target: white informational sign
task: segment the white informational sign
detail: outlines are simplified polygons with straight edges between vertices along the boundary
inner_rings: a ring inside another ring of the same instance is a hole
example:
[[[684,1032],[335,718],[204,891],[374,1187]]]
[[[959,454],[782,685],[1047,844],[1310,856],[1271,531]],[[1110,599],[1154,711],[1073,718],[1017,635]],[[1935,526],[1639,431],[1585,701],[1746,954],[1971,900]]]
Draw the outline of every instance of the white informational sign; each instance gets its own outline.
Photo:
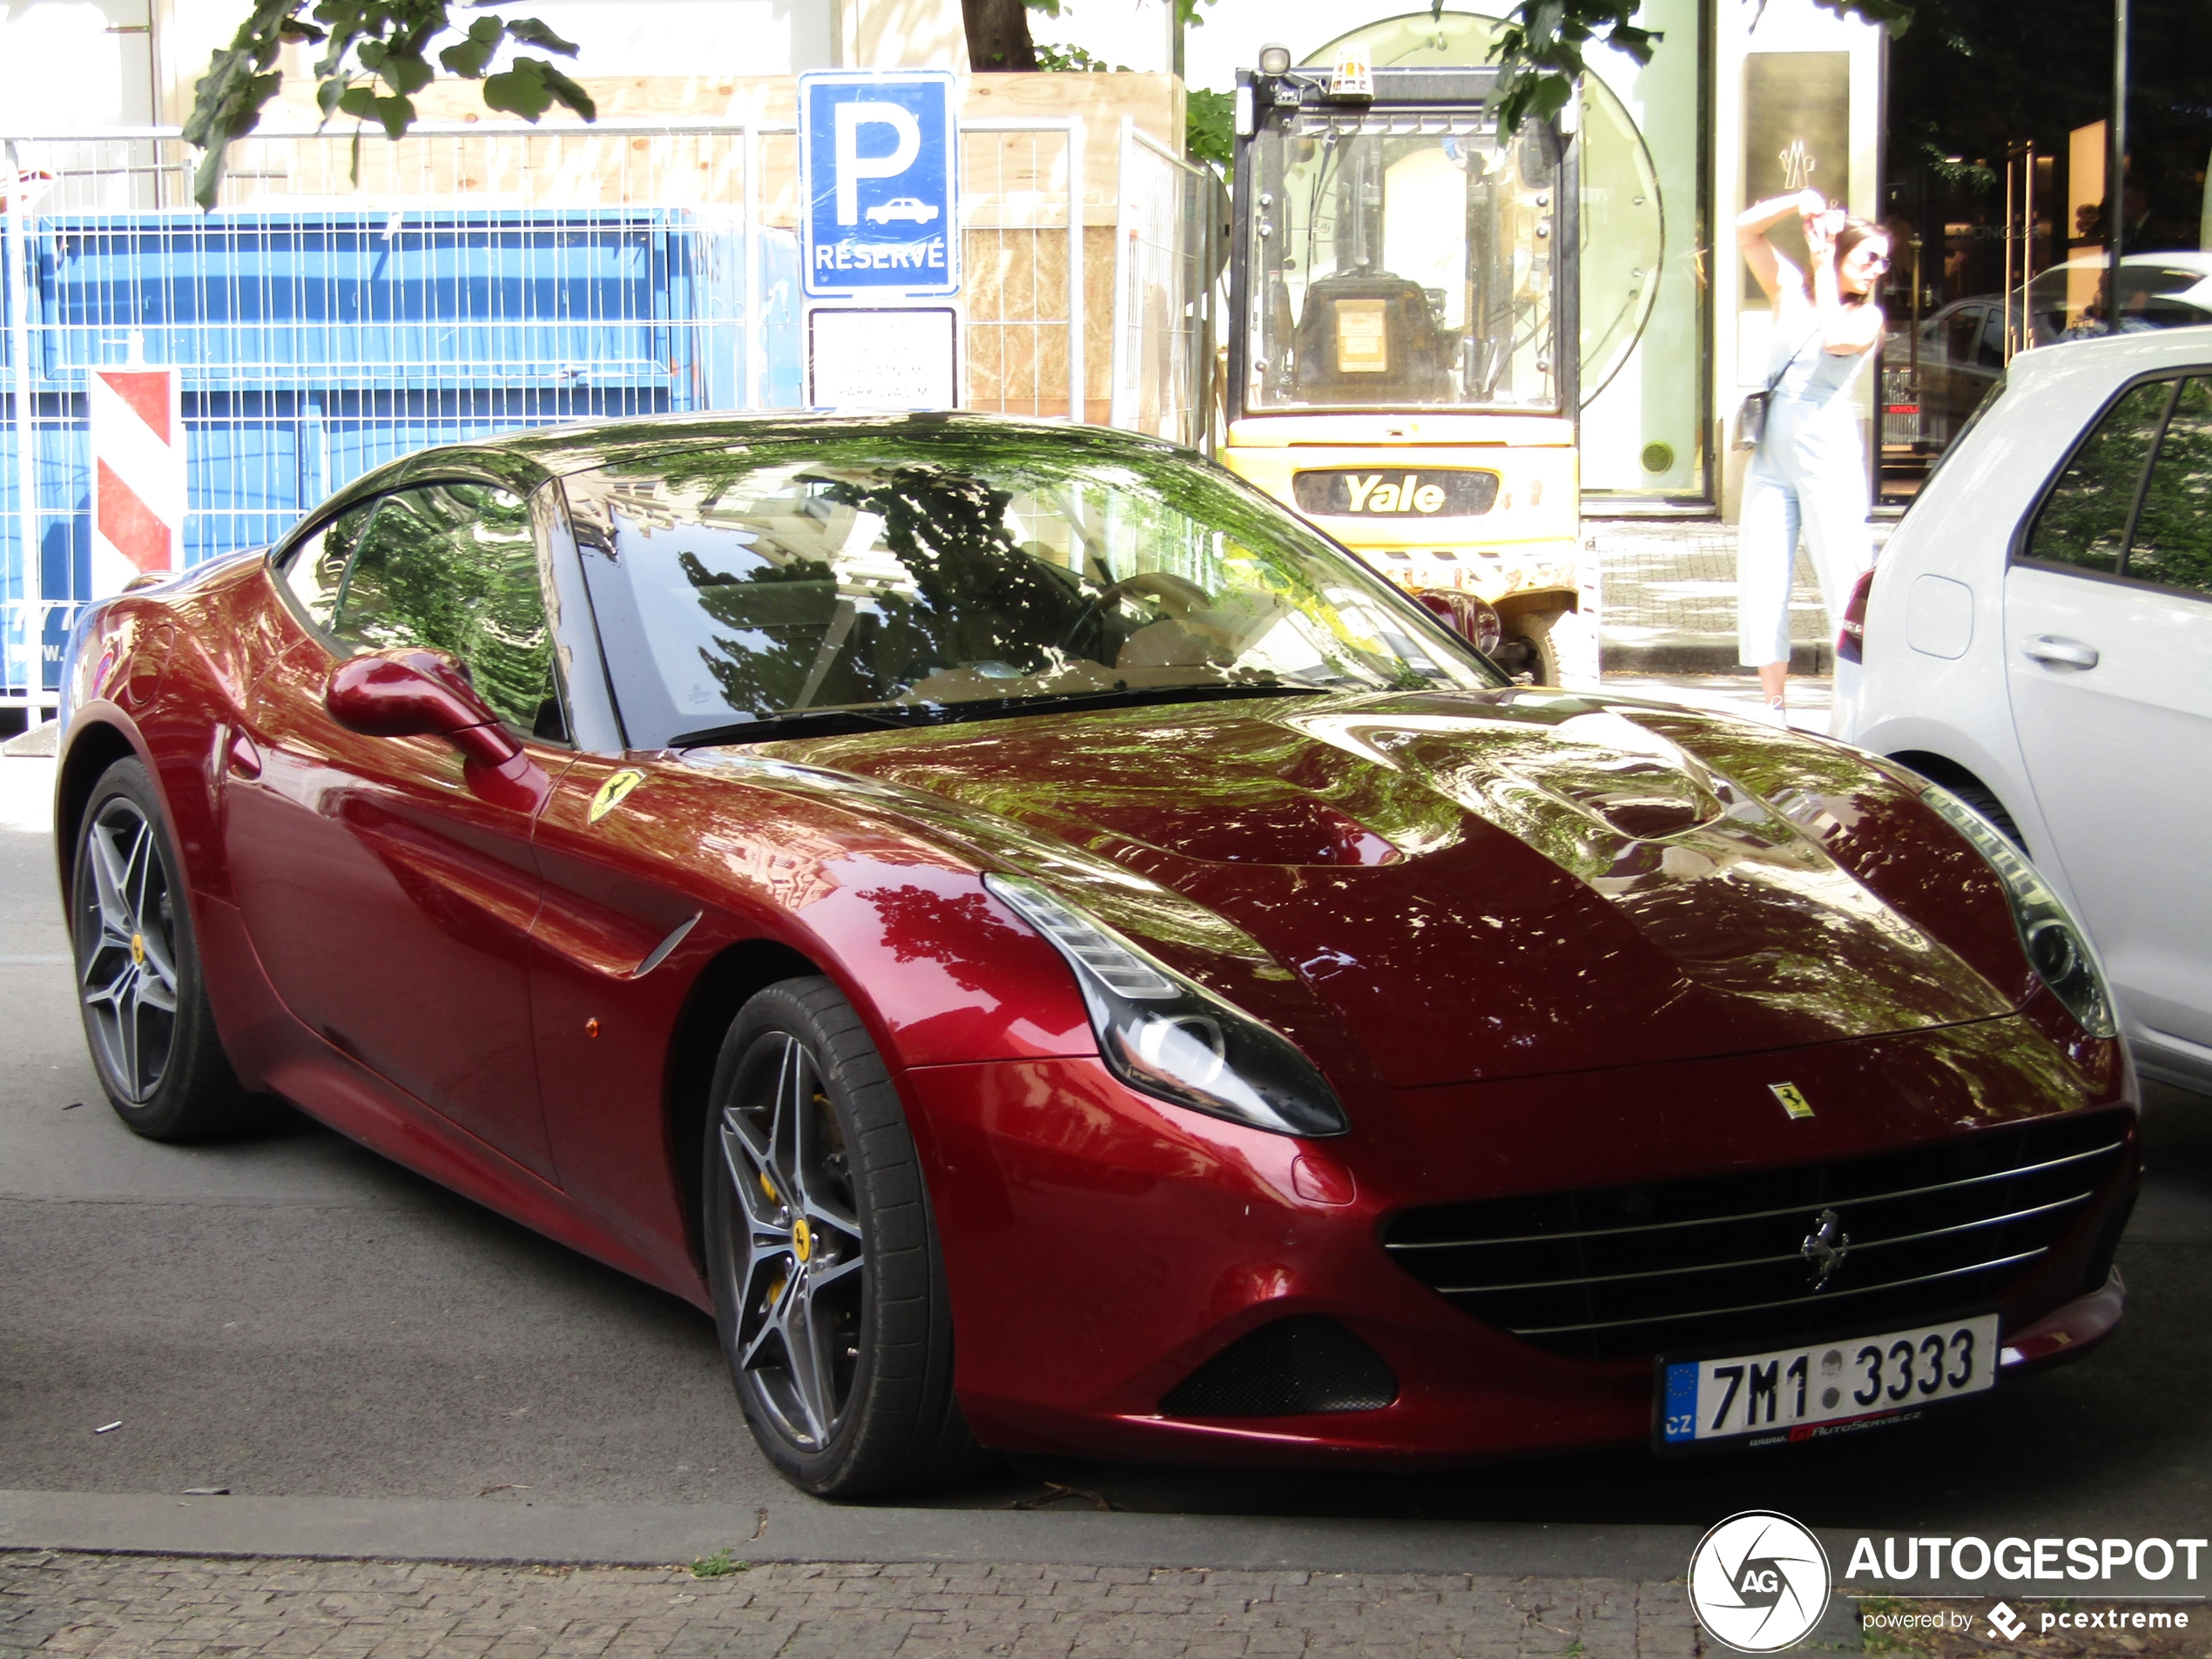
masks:
[[[808,311],[808,403],[821,409],[949,410],[959,406],[956,312],[950,307],[860,308],[821,307]]]

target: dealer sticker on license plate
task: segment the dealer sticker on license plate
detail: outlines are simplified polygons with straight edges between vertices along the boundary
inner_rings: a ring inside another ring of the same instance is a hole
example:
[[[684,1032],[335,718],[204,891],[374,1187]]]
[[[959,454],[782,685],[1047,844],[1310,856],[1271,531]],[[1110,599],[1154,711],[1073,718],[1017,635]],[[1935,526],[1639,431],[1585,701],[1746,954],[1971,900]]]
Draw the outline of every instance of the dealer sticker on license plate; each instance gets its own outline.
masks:
[[[2000,1354],[1996,1313],[1955,1321],[1750,1355],[1660,1361],[1659,1443],[1662,1449],[1685,1450],[1706,1442],[1754,1438],[1811,1438],[1817,1426],[1887,1417],[1989,1388],[1996,1379]]]

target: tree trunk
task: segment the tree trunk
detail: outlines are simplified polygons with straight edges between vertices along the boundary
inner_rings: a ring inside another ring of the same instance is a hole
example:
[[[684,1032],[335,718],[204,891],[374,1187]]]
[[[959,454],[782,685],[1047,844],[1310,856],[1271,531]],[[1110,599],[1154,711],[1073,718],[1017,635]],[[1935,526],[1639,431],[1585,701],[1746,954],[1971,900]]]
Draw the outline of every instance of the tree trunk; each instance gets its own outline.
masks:
[[[971,69],[974,71],[1035,71],[1037,64],[1023,0],[962,0],[964,21],[969,50]]]

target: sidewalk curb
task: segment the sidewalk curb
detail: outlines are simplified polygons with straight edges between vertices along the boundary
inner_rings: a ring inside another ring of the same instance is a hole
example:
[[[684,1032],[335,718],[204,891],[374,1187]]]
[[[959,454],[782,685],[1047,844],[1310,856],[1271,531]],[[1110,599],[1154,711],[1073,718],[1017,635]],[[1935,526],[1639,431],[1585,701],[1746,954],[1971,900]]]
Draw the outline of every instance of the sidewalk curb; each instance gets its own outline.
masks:
[[[1650,675],[1721,674],[1750,678],[1757,671],[1738,664],[1737,641],[1730,636],[1686,634],[1658,634],[1633,640],[1608,635],[1601,643],[1602,672]],[[1827,676],[1834,671],[1834,650],[1827,641],[1797,641],[1792,644],[1791,671],[1798,675]]]
[[[640,1503],[570,1504],[282,1497],[180,1498],[165,1494],[63,1493],[0,1490],[0,1548],[226,1557],[415,1560],[494,1565],[556,1563],[658,1566],[691,1561],[723,1548],[752,1561],[1021,1562],[1250,1570],[1440,1573],[1669,1581],[1682,1577],[1700,1532],[1693,1527],[1557,1525],[988,1511],[833,1506],[795,1498],[767,1506]]]

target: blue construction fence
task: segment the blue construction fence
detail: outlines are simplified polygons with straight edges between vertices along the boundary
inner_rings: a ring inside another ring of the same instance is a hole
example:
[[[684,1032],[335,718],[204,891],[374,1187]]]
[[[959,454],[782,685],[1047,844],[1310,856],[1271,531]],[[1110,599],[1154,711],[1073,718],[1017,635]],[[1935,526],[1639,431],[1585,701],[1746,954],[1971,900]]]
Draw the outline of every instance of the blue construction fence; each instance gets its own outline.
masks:
[[[683,209],[482,209],[398,212],[144,212],[41,218],[30,221],[25,366],[15,363],[11,295],[0,283],[0,599],[21,601],[26,537],[17,456],[27,442],[34,454],[36,507],[30,526],[46,599],[90,597],[91,539],[87,380],[92,368],[175,367],[180,369],[188,481],[187,564],[267,543],[331,492],[384,462],[428,446],[580,420],[745,407],[749,350],[759,350],[756,387],[761,408],[795,407],[802,401],[798,252],[790,232],[758,232],[759,327],[747,327],[745,228]],[[50,688],[74,606],[44,619]],[[10,641],[4,691],[25,691],[20,644]],[[28,369],[30,429],[18,420],[15,377]]]

